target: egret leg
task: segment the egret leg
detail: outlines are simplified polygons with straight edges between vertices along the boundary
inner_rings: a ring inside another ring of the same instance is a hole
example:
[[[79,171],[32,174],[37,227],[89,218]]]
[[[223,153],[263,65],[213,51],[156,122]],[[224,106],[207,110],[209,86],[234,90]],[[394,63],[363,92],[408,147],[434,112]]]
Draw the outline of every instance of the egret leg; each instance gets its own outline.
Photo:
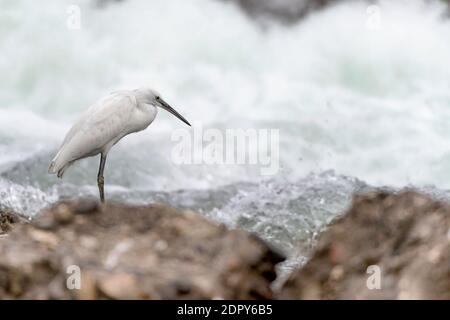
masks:
[[[100,163],[97,180],[100,197],[101,202],[103,203],[105,202],[104,195],[104,180],[103,173],[105,165],[106,159],[106,154],[103,154],[102,152],[101,156]]]

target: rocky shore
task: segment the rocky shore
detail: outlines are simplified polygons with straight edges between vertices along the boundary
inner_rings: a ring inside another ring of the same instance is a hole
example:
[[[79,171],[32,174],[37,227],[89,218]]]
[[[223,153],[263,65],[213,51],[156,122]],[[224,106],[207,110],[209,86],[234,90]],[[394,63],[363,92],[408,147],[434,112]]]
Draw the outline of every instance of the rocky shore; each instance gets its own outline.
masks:
[[[274,297],[269,285],[276,278],[275,265],[285,259],[256,237],[239,230],[228,230],[223,226],[211,222],[191,211],[182,211],[162,205],[155,205],[144,207],[131,207],[118,204],[98,205],[96,201],[83,200],[74,202],[62,202],[47,210],[31,223],[18,224],[0,242],[0,299],[30,298],[35,299],[249,299],[270,299]],[[9,215],[3,215],[2,220],[2,230],[11,229]],[[77,285],[77,271],[80,276],[79,289]]]
[[[292,274],[279,292],[273,292],[271,284],[276,278],[275,266],[284,260],[283,256],[255,236],[239,230],[230,230],[191,211],[182,211],[160,204],[141,207],[132,207],[117,203],[100,206],[95,200],[81,200],[70,202],[61,202],[41,213],[39,217],[29,223],[8,212],[0,212],[0,299],[32,298],[37,299],[286,299],[450,299],[450,205],[411,191],[398,193],[379,192],[355,196],[351,208],[336,221],[320,236],[316,250],[306,265]],[[76,282],[77,271],[80,279],[78,288]]]
[[[314,254],[307,264],[300,270],[294,273],[284,286],[279,298],[290,299],[450,299],[450,205],[436,201],[416,192],[409,191],[398,194],[376,193],[355,197],[351,209],[322,235]]]

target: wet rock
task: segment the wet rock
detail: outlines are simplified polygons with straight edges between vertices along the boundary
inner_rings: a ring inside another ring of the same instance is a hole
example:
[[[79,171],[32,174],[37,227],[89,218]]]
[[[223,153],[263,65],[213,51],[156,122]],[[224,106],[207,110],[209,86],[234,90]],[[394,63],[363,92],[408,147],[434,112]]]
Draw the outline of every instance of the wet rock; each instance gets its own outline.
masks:
[[[279,297],[289,299],[450,299],[450,204],[436,201],[424,195],[409,190],[399,194],[375,193],[355,197],[352,206],[343,218],[329,228],[320,238],[318,246],[310,261],[300,270],[293,274],[283,288]]]
[[[26,219],[15,213],[11,210],[5,209],[0,209],[0,236],[4,235],[7,233],[12,230],[13,226],[18,223],[23,223],[27,222]]]
[[[275,1],[271,0],[221,0],[224,1],[231,1],[236,2],[252,17],[279,21],[288,24],[296,22],[311,12],[325,7],[332,4],[344,1],[342,0],[279,0]]]
[[[223,298],[228,299],[272,299],[271,282],[276,278],[275,265],[284,259],[256,237],[239,230],[229,230],[222,225],[218,225],[191,211],[182,211],[163,205],[154,205],[142,207],[133,207],[115,203],[100,206],[93,202],[81,200],[74,202],[62,202],[46,210],[34,222],[19,225],[0,241],[0,299],[22,298],[57,299],[172,299],[180,298],[199,299]]]

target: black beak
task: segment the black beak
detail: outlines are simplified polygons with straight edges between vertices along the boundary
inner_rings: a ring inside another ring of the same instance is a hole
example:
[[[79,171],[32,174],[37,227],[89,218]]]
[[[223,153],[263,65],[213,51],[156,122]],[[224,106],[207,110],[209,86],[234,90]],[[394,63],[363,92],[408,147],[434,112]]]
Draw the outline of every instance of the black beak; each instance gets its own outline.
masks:
[[[158,103],[159,101],[160,107],[174,115],[179,119],[188,125],[191,126],[191,124],[180,114],[161,98],[157,98]]]

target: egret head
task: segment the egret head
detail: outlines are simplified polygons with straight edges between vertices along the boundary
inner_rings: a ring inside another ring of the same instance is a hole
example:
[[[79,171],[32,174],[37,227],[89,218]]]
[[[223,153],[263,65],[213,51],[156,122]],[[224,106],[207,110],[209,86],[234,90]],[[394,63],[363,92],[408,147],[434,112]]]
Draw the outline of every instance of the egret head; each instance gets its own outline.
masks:
[[[158,92],[152,89],[147,87],[148,88],[141,88],[136,90],[137,95],[138,99],[141,99],[143,103],[151,105],[155,107],[159,107],[171,113],[188,125],[191,126],[191,124],[180,114],[174,109],[166,102],[163,100]]]

